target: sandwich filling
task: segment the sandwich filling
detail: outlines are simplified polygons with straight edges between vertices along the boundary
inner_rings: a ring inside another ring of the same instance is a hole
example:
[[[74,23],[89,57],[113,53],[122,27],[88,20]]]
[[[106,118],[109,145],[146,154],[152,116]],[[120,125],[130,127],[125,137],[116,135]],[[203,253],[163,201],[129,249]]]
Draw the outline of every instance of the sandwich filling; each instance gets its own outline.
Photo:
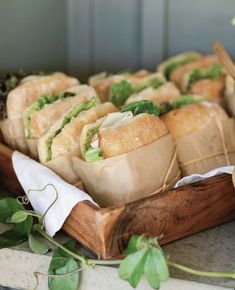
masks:
[[[172,72],[177,68],[180,66],[181,66],[196,60],[198,59],[198,56],[194,55],[188,55],[181,59],[177,60],[173,60],[171,61],[165,66],[164,71],[164,75],[169,81]]]
[[[124,104],[127,99],[132,95],[141,91],[149,87],[156,89],[158,88],[165,83],[165,82],[164,78],[157,77],[154,77],[143,80],[143,82],[134,83],[128,80],[123,80],[117,83],[114,83],[111,87],[111,99],[112,103],[118,107],[119,107]]]
[[[64,115],[62,122],[59,124],[58,125],[55,131],[54,131],[49,135],[45,141],[46,157],[46,161],[50,161],[52,158],[52,151],[51,147],[52,147],[53,140],[62,130],[65,126],[65,125],[69,123],[75,118],[83,111],[86,111],[99,104],[99,99],[95,97],[89,101],[83,102],[76,106],[74,108]]]
[[[210,68],[208,69],[195,69],[191,71],[185,76],[184,89],[185,92],[189,92],[193,83],[203,79],[218,79],[222,73],[222,67],[219,63],[215,64]]]
[[[26,114],[26,119],[25,117],[26,122],[25,127],[26,133],[26,137],[29,138],[33,138],[33,133],[31,124],[32,116],[35,112],[37,112],[41,110],[46,106],[53,103],[57,102],[61,102],[67,98],[75,96],[75,93],[67,92],[62,93],[57,95],[44,95],[39,98],[29,109]]]
[[[168,102],[164,102],[160,104],[160,115],[166,114],[167,113],[175,109],[177,109],[187,105],[198,103],[205,101],[207,100],[204,97],[195,95],[183,95],[173,100]]]

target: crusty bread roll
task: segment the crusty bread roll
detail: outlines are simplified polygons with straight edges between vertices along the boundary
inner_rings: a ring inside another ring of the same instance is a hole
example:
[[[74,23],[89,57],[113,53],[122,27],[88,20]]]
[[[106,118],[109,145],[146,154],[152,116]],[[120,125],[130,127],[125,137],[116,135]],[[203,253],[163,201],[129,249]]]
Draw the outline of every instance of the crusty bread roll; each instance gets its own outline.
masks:
[[[189,93],[191,94],[200,95],[205,97],[210,101],[219,101],[221,97],[225,96],[224,95],[225,85],[225,75],[223,74],[217,79],[205,79],[199,80],[193,83],[192,82],[191,88]]]
[[[70,151],[78,145],[80,136],[83,128],[86,124],[95,122],[96,120],[101,118],[112,112],[116,112],[119,110],[111,103],[107,102],[102,104],[87,111],[80,113],[78,117],[73,120],[64,127],[60,134],[55,137],[52,144],[52,160]]]
[[[160,138],[166,135],[168,132],[165,126],[159,117],[153,115],[147,114],[141,114],[136,116],[126,124],[120,127],[107,129],[99,132],[99,142],[104,158],[108,158],[135,150],[146,145],[151,143]]]
[[[37,101],[25,110],[24,115],[24,124],[26,131],[26,138],[39,138],[51,124],[53,124],[62,114],[66,112],[73,107],[82,102],[91,100],[94,97],[96,97],[96,93],[93,88],[86,85],[79,85],[67,89],[64,93],[72,93],[76,95],[65,98],[66,99],[60,100],[56,100],[50,104],[46,104],[42,109],[37,110],[30,114],[30,121],[27,120],[32,109],[37,105]],[[28,131],[28,126],[30,126],[30,132],[32,136],[29,136]]]
[[[64,121],[64,115],[59,118],[39,139],[38,146],[39,158],[41,162],[46,163],[47,159],[46,145],[48,138],[53,137],[51,144],[51,160],[55,159],[63,155],[68,153],[74,149],[74,148],[79,147],[79,141],[82,129],[86,124],[92,123],[96,121],[96,120],[105,116],[109,113],[119,111],[112,103],[107,102],[91,108],[87,110],[82,111],[74,118],[72,118],[70,122],[63,126],[61,125]],[[61,133],[55,134],[59,129]]]
[[[214,64],[219,63],[219,61],[217,57],[213,55],[209,55],[207,56],[206,56],[197,60],[178,67],[172,71],[174,72],[171,73],[170,80],[173,81],[183,92],[184,88],[184,84],[185,80],[184,78],[185,74],[197,68],[209,68],[213,66]]]
[[[187,105],[169,112],[160,117],[164,123],[169,131],[171,135],[174,140],[188,134],[200,129],[205,126],[213,120],[221,120],[229,118],[225,111],[218,105],[214,103],[202,102],[203,103],[193,104]]]
[[[181,63],[189,63],[193,61],[202,57],[203,56],[199,53],[194,51],[186,51],[188,52],[184,52],[169,58],[160,64],[157,68],[157,70],[161,73],[166,76],[165,73],[165,68],[171,64],[176,64],[178,63],[180,67],[181,65]],[[177,64],[175,69],[174,67],[174,70],[178,67]],[[172,69],[172,71],[171,74],[173,71]]]
[[[7,106],[7,112],[8,118],[21,118],[25,109],[34,102],[41,96],[44,94],[55,94],[65,90],[70,87],[79,84],[79,81],[75,78],[69,77],[62,73],[54,73],[54,74],[32,78],[22,82],[21,84],[14,89],[8,94],[6,106]]]
[[[166,83],[159,87],[160,88],[155,89],[151,87],[147,88],[136,94],[135,94],[128,98],[125,104],[129,104],[133,102],[139,101],[147,99],[152,101],[156,104],[158,105],[163,102],[170,101],[174,99],[179,96],[180,96],[180,92],[178,88],[176,87],[174,83],[170,82],[166,82]]]

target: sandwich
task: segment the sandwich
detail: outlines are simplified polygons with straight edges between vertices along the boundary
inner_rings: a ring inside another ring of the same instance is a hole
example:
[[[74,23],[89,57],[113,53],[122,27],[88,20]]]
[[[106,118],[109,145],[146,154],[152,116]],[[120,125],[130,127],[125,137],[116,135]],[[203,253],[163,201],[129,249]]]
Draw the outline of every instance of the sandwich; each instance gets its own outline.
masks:
[[[99,97],[103,102],[108,100],[109,98],[110,86],[111,88],[112,83],[116,81],[117,79],[122,80],[123,80],[130,77],[141,78],[142,78],[150,74],[147,70],[140,70],[133,73],[126,71],[121,72],[115,75],[109,74],[107,72],[103,72],[90,77],[88,81],[88,84],[93,87],[96,91]]]
[[[202,100],[203,98],[191,96],[187,105],[187,99],[177,103],[164,112],[167,113],[162,112],[161,119],[164,123],[168,129],[173,139],[175,140],[193,132],[201,129],[206,126],[212,121],[221,121],[229,118],[226,112],[218,105],[214,103],[210,103]]]
[[[7,73],[7,74],[0,77],[0,120],[2,120],[6,118],[7,117],[6,108],[6,103],[7,97],[10,91],[17,87],[23,80],[24,79],[25,80],[29,79],[27,77],[29,74],[22,70],[19,70],[19,71],[12,73]],[[38,71],[40,72],[34,72],[34,76],[37,77],[35,76],[46,75],[44,74],[46,73]]]
[[[149,100],[142,100],[142,101],[129,104],[119,112],[110,113],[105,117],[98,120],[83,127],[80,139],[81,156],[77,157],[72,157],[73,167],[76,173],[81,179],[86,189],[96,202],[102,206],[110,206],[129,202],[150,194],[155,193],[170,187],[178,180],[180,174],[177,163],[174,145],[166,127],[159,117],[160,111],[159,107]]]
[[[206,96],[208,100],[215,101],[219,101],[221,97],[223,97],[224,92],[225,88],[225,74],[222,67],[219,63],[216,63],[209,68],[196,68],[190,71],[184,75],[182,82],[182,89],[184,93],[197,94],[204,96]]]
[[[190,52],[185,52],[172,57],[168,59],[159,65],[157,69],[161,73],[165,76],[167,80],[172,80],[172,75],[173,71],[180,67],[184,65],[195,61],[201,58],[202,56],[200,53],[192,51],[188,51]]]
[[[139,93],[148,88],[151,88],[155,90],[159,88],[164,84],[166,83],[166,79],[162,75],[158,73],[154,73],[140,78],[135,76],[130,75],[129,77],[124,78],[120,76],[116,76],[113,80],[113,82],[110,89],[109,97],[110,101],[116,105],[117,107],[121,107],[128,99],[130,97],[135,94]]]
[[[88,101],[83,102],[75,106],[64,114],[52,125],[48,129],[39,139],[38,144],[38,148],[39,158],[42,163],[48,162],[70,153],[72,150],[76,150],[76,154],[79,155],[80,154],[79,143],[80,136],[83,128],[86,124],[94,122],[98,119],[103,117],[109,113],[117,111],[117,108],[113,104],[109,103],[100,104],[100,100],[96,97]]]
[[[11,148],[16,149],[22,152],[27,154],[29,150],[29,146],[27,143],[25,136],[24,124],[23,119],[24,111],[39,98],[44,95],[49,94],[55,95],[66,90],[71,87],[79,84],[79,81],[75,78],[70,77],[62,73],[52,73],[54,74],[42,75],[31,75],[24,78],[20,80],[20,78],[14,79],[10,79],[10,84],[7,88],[7,93],[3,94],[6,96],[5,105],[6,103],[6,118],[1,121],[0,125],[3,137],[5,141]]]
[[[120,112],[111,113],[102,119],[99,120],[92,124],[85,125],[82,131],[80,142],[82,158],[86,161],[97,161],[123,154],[137,149],[147,145],[166,135],[168,132],[165,126],[158,116],[159,112],[157,108],[150,110],[152,111],[146,109],[147,113],[145,113],[143,108],[133,112],[131,110]]]
[[[10,119],[22,118],[25,109],[43,95],[48,94],[56,94],[62,92],[68,88],[79,84],[79,81],[75,78],[70,77],[62,73],[54,73],[49,75],[43,76],[29,76],[25,79],[21,80],[18,86],[9,92],[6,102],[7,113],[7,117]]]
[[[80,85],[72,87],[65,91],[57,94],[49,94],[43,95],[35,102],[25,110],[24,115],[24,120],[25,134],[26,138],[31,139],[39,138],[51,124],[53,124],[61,115],[80,103],[91,100],[94,97],[96,97],[96,93],[94,89],[86,85]]]
[[[163,102],[165,102],[173,100],[179,96],[180,96],[180,92],[179,90],[174,83],[170,82],[166,82],[157,88],[152,87],[148,87],[144,89],[138,93],[136,93],[130,96],[125,103],[126,104],[130,104],[130,103],[139,101],[144,100],[150,100],[154,102],[155,104],[159,105]]]
[[[205,101],[198,102],[188,102],[188,104],[177,104],[179,105],[166,108],[166,114],[162,113],[161,118],[171,135],[175,143],[179,165],[183,176],[187,176],[193,174],[203,174],[217,168],[234,164],[235,160],[235,140],[232,136],[235,129],[235,123],[233,119],[229,119],[228,115],[218,104]]]
[[[201,57],[196,60],[181,64],[176,67],[170,74],[169,79],[175,83],[180,89],[184,94],[192,94],[204,96],[209,100],[218,102],[223,95],[225,84],[225,74],[223,69],[219,62],[218,57],[211,55],[207,56]]]

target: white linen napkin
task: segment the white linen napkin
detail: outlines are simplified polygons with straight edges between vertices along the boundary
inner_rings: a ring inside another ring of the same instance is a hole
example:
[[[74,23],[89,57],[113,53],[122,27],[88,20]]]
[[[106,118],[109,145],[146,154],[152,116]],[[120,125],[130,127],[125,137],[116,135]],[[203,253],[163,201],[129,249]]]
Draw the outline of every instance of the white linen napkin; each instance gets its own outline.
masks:
[[[209,171],[209,172],[202,175],[200,174],[195,174],[188,176],[184,177],[176,183],[175,188],[188,184],[199,181],[203,180],[207,178],[215,176],[221,174],[225,173],[230,174],[232,174],[234,166],[227,166],[223,167],[217,168],[216,169]]]
[[[67,183],[54,173],[53,171],[21,153],[14,151],[12,158],[13,167],[20,183],[28,197],[31,204],[35,211],[36,211],[43,215],[56,198],[56,192],[53,186],[57,189],[58,194],[58,198],[53,205],[45,215],[45,227],[46,231],[50,236],[54,236],[56,232],[60,230],[75,205],[80,202],[86,200],[95,203],[90,196],[81,190]],[[42,191],[37,191],[43,189],[46,185],[46,188]],[[54,184],[51,186],[48,184]]]

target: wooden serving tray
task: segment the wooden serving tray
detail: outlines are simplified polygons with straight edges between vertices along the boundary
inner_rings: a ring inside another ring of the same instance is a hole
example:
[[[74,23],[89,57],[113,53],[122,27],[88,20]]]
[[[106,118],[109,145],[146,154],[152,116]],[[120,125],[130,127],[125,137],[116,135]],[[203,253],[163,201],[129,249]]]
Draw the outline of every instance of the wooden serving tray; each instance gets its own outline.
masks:
[[[227,174],[223,174],[193,184],[170,190],[147,197],[137,201],[122,205],[105,208],[99,208],[88,202],[82,202],[76,205],[63,225],[63,230],[76,239],[82,244],[101,257],[107,259],[119,256],[126,245],[131,234],[141,234],[145,233],[154,236],[164,235],[159,243],[164,244],[235,219],[235,190],[233,186],[231,176]],[[0,183],[19,196],[22,192],[22,189],[16,178],[11,161],[12,151],[0,142]]]

